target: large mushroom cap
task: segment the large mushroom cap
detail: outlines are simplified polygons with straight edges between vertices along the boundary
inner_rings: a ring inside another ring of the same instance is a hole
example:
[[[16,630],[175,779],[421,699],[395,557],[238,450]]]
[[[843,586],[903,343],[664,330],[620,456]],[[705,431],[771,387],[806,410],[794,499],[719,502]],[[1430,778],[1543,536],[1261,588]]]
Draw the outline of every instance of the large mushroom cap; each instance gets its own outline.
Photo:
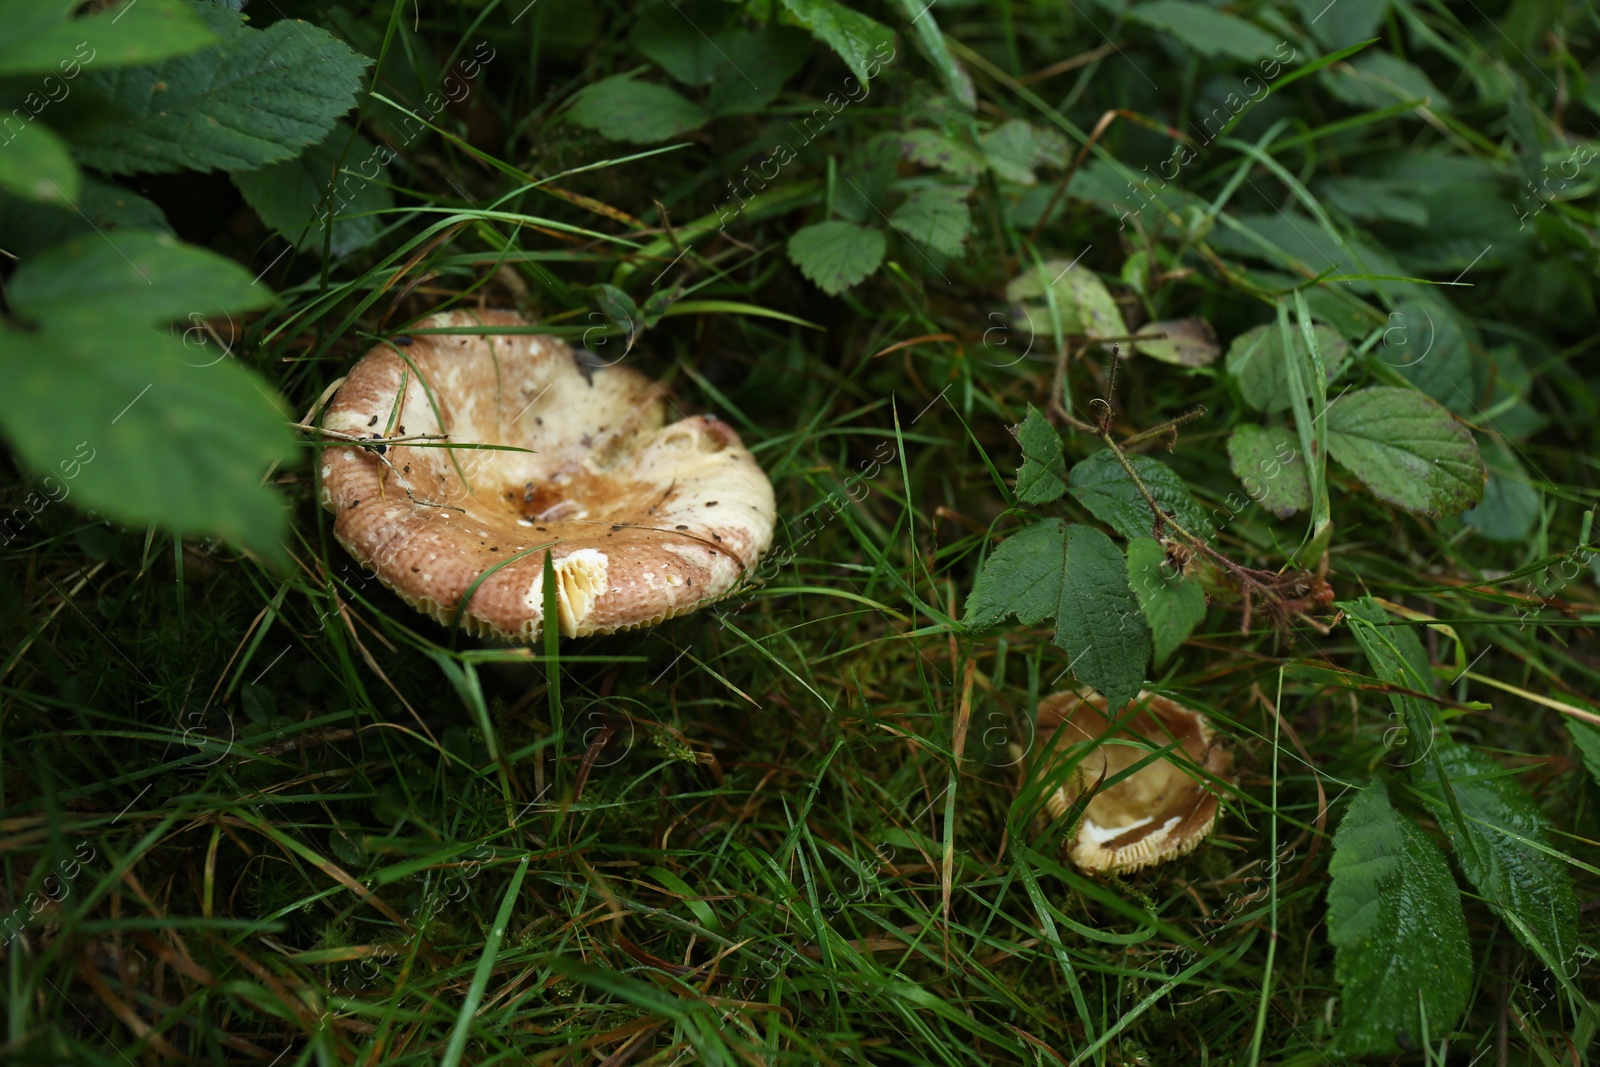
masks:
[[[1049,753],[1050,767],[1058,767],[1081,755],[1081,759],[1045,803],[1053,819],[1062,817],[1083,795],[1100,787],[1086,804],[1067,850],[1074,864],[1087,871],[1129,872],[1187,854],[1211,833],[1219,813],[1219,799],[1197,768],[1219,780],[1232,777],[1232,755],[1213,739],[1208,721],[1197,712],[1145,690],[1115,719],[1121,726],[1112,731],[1103,695],[1085,690],[1055,693],[1040,701],[1037,750]],[[1099,784],[1176,740],[1177,748],[1111,786]],[[1050,743],[1057,730],[1064,735]],[[1094,746],[1082,753],[1083,744]]]
[[[696,416],[667,424],[664,390],[628,367],[580,368],[567,344],[550,336],[487,333],[480,335],[421,335],[380,344],[355,364],[323,418],[325,429],[366,439],[448,434],[447,444],[512,446],[532,452],[400,444],[384,447],[331,446],[322,453],[323,505],[336,514],[335,532],[341,543],[411,605],[448,625],[470,589],[459,619],[468,632],[510,641],[529,642],[542,635],[544,545],[554,559],[561,634],[578,637],[652,625],[725,595],[769,547],[776,517],[770,481],[732,429],[714,417]],[[428,317],[417,328],[527,326],[514,312],[455,312]]]

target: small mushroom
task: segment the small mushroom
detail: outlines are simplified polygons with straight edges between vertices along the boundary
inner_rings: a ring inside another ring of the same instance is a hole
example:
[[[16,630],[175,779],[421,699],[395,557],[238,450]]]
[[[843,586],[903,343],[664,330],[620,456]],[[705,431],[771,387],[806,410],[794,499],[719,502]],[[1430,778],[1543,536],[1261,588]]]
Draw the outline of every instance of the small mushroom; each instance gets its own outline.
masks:
[[[487,310],[434,315],[417,328],[490,327],[484,335],[415,334],[402,352],[389,343],[376,345],[352,369],[324,416],[324,429],[367,440],[376,434],[386,445],[334,445],[322,452],[322,504],[336,515],[334,532],[344,547],[406,601],[447,626],[455,616],[470,633],[515,642],[532,642],[543,633],[543,557],[552,556],[561,634],[580,637],[650,626],[727,594],[770,546],[776,517],[772,486],[734,430],[714,417],[694,416],[667,423],[664,388],[629,367],[611,366],[583,373],[567,344],[551,336],[492,333],[492,327],[529,325],[513,312]],[[469,445],[511,446],[515,450],[450,447]]]
[[[1202,714],[1144,690],[1112,722],[1107,719],[1105,697],[1086,689],[1054,693],[1040,701],[1036,751],[1048,753],[1045,775],[1077,758],[1066,779],[1045,801],[1052,818],[1060,818],[1086,794],[1091,794],[1066,849],[1071,860],[1084,871],[1125,873],[1187,855],[1213,831],[1219,812],[1219,798],[1196,768],[1219,780],[1232,780],[1232,754],[1213,738],[1209,724]],[[1120,772],[1175,741],[1177,748],[1114,784],[1105,784]]]

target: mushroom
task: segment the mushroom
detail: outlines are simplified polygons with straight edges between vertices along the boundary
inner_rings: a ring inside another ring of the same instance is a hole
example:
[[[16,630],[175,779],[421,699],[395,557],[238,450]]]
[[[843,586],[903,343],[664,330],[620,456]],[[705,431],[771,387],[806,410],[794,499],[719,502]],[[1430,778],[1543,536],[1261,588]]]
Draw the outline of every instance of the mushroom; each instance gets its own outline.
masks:
[[[378,442],[325,447],[322,460],[322,504],[336,515],[333,532],[350,553],[410,605],[449,626],[456,618],[470,634],[530,643],[542,634],[544,556],[552,556],[561,634],[583,636],[650,626],[728,594],[771,544],[776,512],[771,484],[735,431],[712,415],[667,422],[665,388],[628,367],[582,367],[567,344],[551,336],[494,332],[494,328],[530,325],[513,312],[487,310],[433,315],[417,327],[484,327],[484,334],[419,334],[378,344],[353,367],[324,416],[323,426],[335,440]]]
[[[1077,867],[1090,872],[1130,872],[1186,855],[1213,831],[1219,812],[1219,798],[1200,772],[1220,780],[1232,780],[1232,754],[1215,741],[1206,717],[1167,698],[1143,690],[1112,723],[1106,715],[1106,698],[1090,690],[1057,692],[1043,699],[1039,705],[1037,747],[1047,754],[1046,776],[1076,759],[1065,780],[1045,801],[1051,818],[1060,818],[1085,795],[1089,797],[1066,849]],[[1113,784],[1103,783],[1173,741],[1177,748]]]

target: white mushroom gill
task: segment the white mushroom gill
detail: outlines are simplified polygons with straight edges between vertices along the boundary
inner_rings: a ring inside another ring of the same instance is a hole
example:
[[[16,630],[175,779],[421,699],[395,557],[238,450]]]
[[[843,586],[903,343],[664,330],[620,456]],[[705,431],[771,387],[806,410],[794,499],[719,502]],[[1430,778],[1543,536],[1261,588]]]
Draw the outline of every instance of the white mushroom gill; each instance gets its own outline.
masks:
[[[596,600],[608,590],[607,572],[609,567],[609,557],[597,549],[580,549],[553,563],[557,583],[556,594],[560,631],[565,636],[578,636],[583,623],[590,613]],[[543,572],[531,584],[526,600],[528,608],[537,617],[543,610]]]

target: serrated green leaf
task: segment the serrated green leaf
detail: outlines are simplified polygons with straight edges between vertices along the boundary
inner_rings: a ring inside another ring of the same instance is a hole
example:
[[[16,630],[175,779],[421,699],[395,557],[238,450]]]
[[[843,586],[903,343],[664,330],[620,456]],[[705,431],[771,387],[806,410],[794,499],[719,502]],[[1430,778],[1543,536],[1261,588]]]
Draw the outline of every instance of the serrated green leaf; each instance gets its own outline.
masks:
[[[693,86],[705,86],[711,83],[720,68],[728,68],[729,60],[725,55],[725,38],[728,24],[737,10],[719,0],[673,0],[669,3],[658,3],[643,10],[629,37],[630,44],[679,82]]]
[[[0,374],[8,385],[0,394],[0,423],[12,449],[36,471],[53,472],[62,461],[81,460],[72,499],[128,523],[155,523],[178,532],[217,535],[279,560],[287,511],[278,495],[260,482],[269,466],[294,455],[294,443],[275,392],[253,372],[206,345],[155,328],[155,324],[193,316],[211,318],[272,303],[273,296],[238,265],[197,248],[179,246],[168,236],[136,233],[119,235],[118,246],[134,261],[132,267],[102,238],[81,239],[21,266],[11,281],[13,309],[38,323],[28,332],[0,325]]]
[[[1585,765],[1593,781],[1600,787],[1600,728],[1569,718],[1567,722],[1567,728],[1580,752]]]
[[[1007,300],[1021,304],[1040,332],[1046,331],[1052,320],[1048,302],[1052,293],[1063,332],[1092,338],[1128,336],[1129,332],[1119,307],[1104,283],[1093,271],[1067,260],[1049,260],[1023,271],[1007,285]]]
[[[972,190],[972,186],[956,185],[928,185],[913,190],[890,217],[891,224],[907,236],[942,254],[950,256],[958,255],[971,228],[971,215],[966,201]]]
[[[1014,614],[1022,625],[1034,625],[1047,618],[1056,618],[1054,643],[1066,651],[1077,679],[1101,691],[1114,708],[1122,708],[1140,689],[1151,652],[1150,636],[1129,584],[1126,560],[1113,542],[1097,529],[1051,519],[1026,528],[1006,539],[986,560],[967,602],[963,627],[971,633],[987,628]]]
[[[916,129],[900,135],[899,140],[901,153],[905,158],[925,167],[935,168],[959,178],[974,178],[986,168],[986,161],[978,151],[963,141],[932,130]]]
[[[1063,137],[1054,131],[1042,129],[1019,119],[1010,119],[983,135],[982,144],[984,156],[990,167],[1000,179],[1030,187],[1037,183],[1035,168],[1046,165],[1062,166],[1069,146]]]
[[[1023,462],[1018,472],[1016,491],[1019,500],[1030,505],[1040,505],[1057,499],[1066,491],[1066,471],[1061,438],[1044,415],[1030,404],[1025,419],[1017,428],[1016,435],[1023,454]]]
[[[893,133],[880,133],[853,150],[839,167],[834,199],[834,211],[839,217],[858,222],[880,219],[876,205],[887,195],[896,176],[900,155],[899,136]]]
[[[42,3],[38,0],[13,0],[0,5],[0,25],[5,28],[0,43],[0,77],[29,73],[58,73],[72,79],[90,62],[98,68],[147,63],[185,54],[215,43],[217,38],[194,7],[181,0],[131,0],[78,17],[68,18],[74,4]]]
[[[299,20],[282,20],[261,31],[245,27],[240,16],[213,8],[208,18],[213,28],[224,27],[220,44],[163,62],[111,71],[89,69],[84,76],[88,84],[127,117],[84,132],[73,144],[80,162],[108,173],[168,172],[183,169],[249,170],[288,159],[325,137],[337,118],[354,106],[363,73],[371,62],[326,31]]]
[[[1140,4],[1128,12],[1128,18],[1171,34],[1195,52],[1205,56],[1226,56],[1243,60],[1253,60],[1273,55],[1278,42],[1269,34],[1245,20],[1187,0],[1156,0]]]
[[[1030,626],[1054,616],[1060,605],[1061,589],[1061,570],[1065,547],[1065,524],[1059,519],[1050,519],[1025,528],[1009,536],[989,555],[978,575],[966,605],[963,627],[971,633],[999,624],[1007,615],[1015,615],[1022,625]]]
[[[1099,519],[1128,540],[1151,536],[1156,518],[1148,503],[1117,459],[1108,449],[1095,454],[1073,466],[1069,477],[1070,493]],[[1162,462],[1152,457],[1134,455],[1127,457],[1149,492],[1169,515],[1191,533],[1208,539],[1215,533],[1211,521],[1178,475]]]
[[[1227,371],[1235,380],[1245,401],[1257,410],[1271,414],[1287,410],[1291,406],[1282,335],[1274,323],[1256,327],[1237,336],[1229,347],[1225,364]],[[1329,383],[1336,380],[1348,362],[1349,346],[1335,329],[1318,322],[1314,330]],[[1309,357],[1300,331],[1294,330],[1291,337],[1302,366],[1309,366]]]
[[[1377,109],[1412,100],[1426,99],[1435,110],[1448,110],[1448,101],[1420,68],[1386,51],[1369,51],[1346,63],[1339,64],[1320,75],[1329,91],[1342,102],[1361,110]]]
[[[65,142],[49,127],[40,122],[31,122],[18,133],[0,145],[0,190],[34,201],[46,203],[69,204],[78,198],[81,178]]]
[[[836,0],[782,0],[784,6],[804,28],[834,51],[863,83],[869,83],[886,64],[895,58],[892,32],[880,23]]]
[[[1478,505],[1462,514],[1462,521],[1486,539],[1511,543],[1523,542],[1530,534],[1542,513],[1540,492],[1530,484],[1529,476],[1517,458],[1515,452],[1500,440],[1491,440],[1485,458],[1489,471],[1482,500]]]
[[[719,43],[729,62],[715,69],[708,96],[707,107],[714,116],[759,112],[777,97],[786,81],[802,67],[810,52],[810,45],[804,32],[790,27],[773,26],[755,30],[736,30],[725,34]]]
[[[1197,582],[1169,564],[1166,552],[1158,541],[1150,538],[1136,538],[1129,541],[1127,548],[1128,578],[1152,635],[1154,664],[1158,667],[1182,644],[1206,615],[1206,594]]]
[[[1305,465],[1300,458],[1298,437],[1289,428],[1280,426],[1264,427],[1252,424],[1242,424],[1230,435],[1227,446],[1231,469],[1249,496],[1281,519],[1311,507],[1311,492]]]
[[[1365,221],[1396,221],[1419,227],[1426,226],[1429,219],[1427,206],[1412,197],[1414,190],[1409,184],[1393,180],[1354,176],[1336,176],[1322,181],[1317,190],[1326,202],[1354,218]]]
[[[1335,834],[1330,870],[1328,931],[1336,951],[1335,972],[1343,991],[1343,1022],[1336,1039],[1339,1050],[1349,1053],[1391,1053],[1419,1047],[1424,1017],[1430,1034],[1448,1033],[1464,1011],[1472,982],[1472,964],[1459,894],[1439,847],[1410,820],[1393,809],[1382,782],[1374,782],[1356,796]]]
[[[121,186],[85,177],[81,183],[77,204],[43,205],[0,194],[0,228],[6,251],[25,260],[78,236],[102,234],[114,241],[120,231],[143,230],[171,232],[161,208],[151,201]]]
[[[256,170],[231,174],[232,181],[265,224],[301,250],[322,250],[331,200],[332,256],[343,256],[372,242],[386,223],[382,218],[371,214],[394,206],[380,163],[394,157],[391,148],[378,149],[358,133],[351,141],[351,130],[341,122],[324,139],[297,158]],[[365,180],[369,171],[373,180]]]
[[[27,320],[155,326],[187,320],[193,314],[207,316],[271,306],[275,299],[269,289],[254,283],[247,271],[230,261],[195,246],[184,245],[168,234],[127,232],[112,241],[98,236],[83,236],[36,257],[12,278],[7,289],[14,313]]]
[[[1127,562],[1118,547],[1099,529],[1075,524],[1066,528],[1059,603],[1054,643],[1068,652],[1072,671],[1080,681],[1100,691],[1112,709],[1122,709],[1143,687],[1145,668],[1151,657],[1151,637],[1128,581]]]
[[[1196,317],[1182,319],[1152,322],[1139,329],[1140,340],[1133,343],[1136,351],[1166,363],[1188,367],[1206,366],[1215,361],[1221,353],[1215,332],[1206,320]]]
[[[837,295],[868,277],[881,263],[886,247],[885,237],[881,231],[839,219],[803,227],[792,234],[787,245],[789,257],[805,276],[830,295]]]
[[[1345,395],[1329,406],[1327,413],[1329,454],[1366,484],[1380,499],[1411,512],[1435,516],[1458,514],[1482,500],[1487,471],[1470,431],[1439,404],[1414,390],[1390,387],[1373,387]]]
[[[668,87],[638,80],[629,75],[617,75],[595,83],[582,91],[567,115],[570,120],[614,140],[636,143],[651,143],[668,139],[698,128],[710,118],[704,110]]]
[[[1464,875],[1490,905],[1521,920],[1510,925],[1524,944],[1562,974],[1568,974],[1577,944],[1577,904],[1564,863],[1544,850],[1550,847],[1547,821],[1520,785],[1496,761],[1466,745],[1441,739],[1433,759],[1424,766],[1422,790],[1425,801],[1451,843]],[[1458,823],[1443,795],[1442,770],[1464,819]]]

